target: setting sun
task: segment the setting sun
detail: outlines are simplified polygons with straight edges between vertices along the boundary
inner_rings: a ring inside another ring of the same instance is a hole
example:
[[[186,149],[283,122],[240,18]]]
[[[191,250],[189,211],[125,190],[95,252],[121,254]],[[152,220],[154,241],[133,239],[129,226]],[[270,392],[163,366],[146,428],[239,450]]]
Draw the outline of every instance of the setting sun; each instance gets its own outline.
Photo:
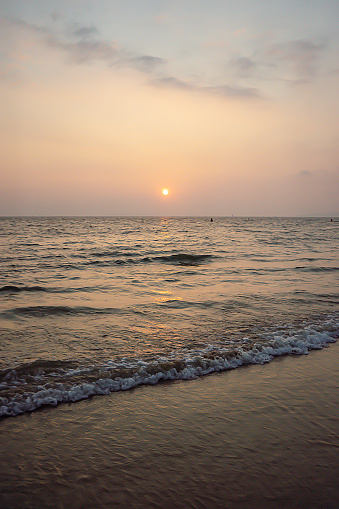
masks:
[[[167,196],[169,192],[168,189],[163,189],[162,192],[163,195]]]

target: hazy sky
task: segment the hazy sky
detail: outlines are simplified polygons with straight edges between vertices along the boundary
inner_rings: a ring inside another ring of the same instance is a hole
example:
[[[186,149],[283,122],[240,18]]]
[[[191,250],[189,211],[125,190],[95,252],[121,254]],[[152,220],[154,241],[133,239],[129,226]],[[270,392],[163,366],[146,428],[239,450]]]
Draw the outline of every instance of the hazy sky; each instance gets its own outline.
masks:
[[[0,215],[324,215],[333,216],[339,214],[339,93],[339,0],[0,0],[1,25],[0,29],[1,149]],[[170,190],[167,196],[162,195],[162,188]]]

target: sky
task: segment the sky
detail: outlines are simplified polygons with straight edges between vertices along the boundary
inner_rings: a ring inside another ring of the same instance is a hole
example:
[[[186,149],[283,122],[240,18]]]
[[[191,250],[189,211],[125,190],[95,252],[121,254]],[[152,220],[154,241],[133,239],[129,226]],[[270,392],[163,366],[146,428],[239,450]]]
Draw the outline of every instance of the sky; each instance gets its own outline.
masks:
[[[339,216],[339,1],[334,0],[0,0],[0,137],[1,141],[0,216],[27,215],[215,216]]]

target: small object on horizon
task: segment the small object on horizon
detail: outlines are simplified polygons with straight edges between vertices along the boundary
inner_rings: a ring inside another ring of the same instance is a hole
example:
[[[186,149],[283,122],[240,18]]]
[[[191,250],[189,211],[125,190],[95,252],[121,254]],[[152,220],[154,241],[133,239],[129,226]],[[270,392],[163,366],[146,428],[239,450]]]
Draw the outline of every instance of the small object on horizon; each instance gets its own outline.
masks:
[[[210,222],[213,222],[213,218],[212,219],[211,217]]]

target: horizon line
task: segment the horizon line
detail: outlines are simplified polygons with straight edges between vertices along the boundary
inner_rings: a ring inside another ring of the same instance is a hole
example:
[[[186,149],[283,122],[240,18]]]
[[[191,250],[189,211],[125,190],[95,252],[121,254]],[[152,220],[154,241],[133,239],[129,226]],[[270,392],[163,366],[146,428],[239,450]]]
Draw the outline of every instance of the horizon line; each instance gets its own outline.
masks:
[[[109,215],[101,214],[81,215],[83,214],[67,215],[58,214],[52,215],[24,214],[14,215],[0,215],[0,219],[11,218],[283,218],[325,218],[339,218],[339,212],[331,215],[296,215],[292,216],[286,215],[212,215],[153,215],[149,214],[143,215]]]

